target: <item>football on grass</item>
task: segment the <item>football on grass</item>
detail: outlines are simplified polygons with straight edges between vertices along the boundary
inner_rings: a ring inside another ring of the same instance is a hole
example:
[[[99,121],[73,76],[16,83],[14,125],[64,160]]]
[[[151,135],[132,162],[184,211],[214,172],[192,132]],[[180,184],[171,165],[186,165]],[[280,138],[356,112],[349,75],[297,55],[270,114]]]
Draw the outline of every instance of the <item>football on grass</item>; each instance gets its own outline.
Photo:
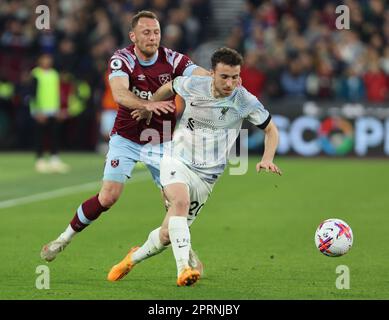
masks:
[[[320,225],[319,225],[315,233],[315,242],[316,246],[320,252],[327,256],[336,257],[341,256],[345,254],[349,251],[352,246],[353,242],[353,234],[351,228],[345,221],[335,218],[324,220]]]

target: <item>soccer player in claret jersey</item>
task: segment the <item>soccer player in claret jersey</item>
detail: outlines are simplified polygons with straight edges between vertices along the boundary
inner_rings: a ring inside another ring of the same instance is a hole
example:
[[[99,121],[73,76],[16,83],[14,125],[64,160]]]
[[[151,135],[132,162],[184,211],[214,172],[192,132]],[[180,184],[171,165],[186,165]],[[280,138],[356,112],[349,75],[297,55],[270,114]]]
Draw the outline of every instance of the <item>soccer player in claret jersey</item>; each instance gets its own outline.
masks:
[[[263,169],[281,175],[281,171],[273,162],[278,142],[278,131],[269,113],[256,98],[240,85],[240,71],[243,60],[240,54],[234,50],[227,48],[221,48],[212,55],[212,64],[211,77],[187,76],[180,76],[160,88],[153,96],[153,101],[164,100],[176,93],[185,100],[185,109],[181,119],[174,133],[171,150],[166,150],[161,161],[160,172],[163,189],[170,206],[161,227],[161,234],[163,242],[170,241],[176,261],[177,269],[177,286],[191,285],[199,279],[200,273],[190,265],[191,238],[189,228],[198,215],[211,192],[218,178],[223,172],[227,163],[227,156],[240,131],[244,118],[265,131],[265,148],[261,159],[256,165],[256,169],[259,173]],[[111,268],[108,278],[112,277],[121,278],[127,274],[129,270],[124,266],[133,266],[141,260],[132,258],[138,250],[133,248],[133,253],[128,254],[121,262]],[[189,205],[194,202],[198,203],[195,212],[191,211]]]
[[[114,53],[109,62],[109,79],[114,99],[119,105],[119,109],[111,135],[105,166],[102,186],[99,193],[88,199],[79,206],[73,218],[64,232],[60,234],[58,238],[43,246],[40,256],[47,261],[52,261],[69,244],[73,237],[99,217],[101,213],[108,210],[120,197],[126,180],[130,178],[134,167],[137,162],[142,161],[146,164],[156,184],[160,186],[159,164],[162,157],[164,145],[168,143],[172,136],[163,136],[163,122],[169,124],[172,133],[176,122],[173,101],[153,102],[149,100],[153,93],[162,85],[179,76],[200,75],[209,75],[208,71],[196,65],[185,55],[160,46],[161,35],[159,21],[154,13],[147,11],[141,11],[134,16],[131,22],[131,29],[129,36],[133,44]],[[133,259],[142,260],[149,256],[162,251],[167,247],[160,242],[160,227],[151,232],[144,246],[145,250],[138,250]],[[131,114],[134,110],[152,112],[155,116],[149,121],[145,119],[137,121]],[[201,264],[192,250],[191,254],[193,266]],[[154,135],[141,135],[147,129],[153,129]],[[161,148],[155,148],[155,143],[159,144]],[[154,142],[152,146],[148,141]]]

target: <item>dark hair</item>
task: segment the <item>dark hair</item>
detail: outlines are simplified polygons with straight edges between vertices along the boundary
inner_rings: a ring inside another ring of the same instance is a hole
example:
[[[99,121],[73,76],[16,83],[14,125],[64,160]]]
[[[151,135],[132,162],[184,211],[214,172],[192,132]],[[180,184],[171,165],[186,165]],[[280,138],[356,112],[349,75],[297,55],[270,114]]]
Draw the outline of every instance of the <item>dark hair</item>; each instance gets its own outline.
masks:
[[[218,63],[222,63],[231,66],[238,66],[238,65],[242,66],[243,62],[243,58],[241,54],[240,54],[235,50],[230,48],[225,47],[221,48],[220,48],[214,52],[211,58],[211,61],[212,69],[215,69]]]
[[[131,30],[133,30],[136,26],[137,25],[140,18],[147,18],[154,19],[158,21],[158,18],[156,14],[150,11],[143,10],[143,11],[138,12],[137,14],[132,17],[131,22]]]

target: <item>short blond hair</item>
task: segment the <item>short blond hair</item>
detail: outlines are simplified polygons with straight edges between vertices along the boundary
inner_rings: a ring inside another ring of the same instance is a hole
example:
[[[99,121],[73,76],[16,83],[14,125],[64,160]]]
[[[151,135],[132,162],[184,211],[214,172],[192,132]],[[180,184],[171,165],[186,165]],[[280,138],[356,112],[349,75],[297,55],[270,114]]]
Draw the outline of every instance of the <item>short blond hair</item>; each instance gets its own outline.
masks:
[[[134,30],[138,23],[140,18],[147,18],[154,19],[158,21],[159,21],[157,15],[154,13],[150,11],[142,10],[132,17],[131,22],[131,30]]]

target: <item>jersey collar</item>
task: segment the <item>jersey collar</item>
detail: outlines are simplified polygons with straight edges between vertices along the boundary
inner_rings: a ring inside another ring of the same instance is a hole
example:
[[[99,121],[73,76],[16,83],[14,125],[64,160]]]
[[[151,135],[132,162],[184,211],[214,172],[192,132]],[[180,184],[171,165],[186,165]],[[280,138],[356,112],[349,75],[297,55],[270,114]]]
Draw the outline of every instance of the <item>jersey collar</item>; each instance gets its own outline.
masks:
[[[157,50],[157,51],[154,56],[153,56],[151,60],[145,61],[147,60],[142,60],[137,54],[135,47],[134,48],[134,52],[140,64],[140,65],[145,66],[150,66],[152,65],[157,61],[158,57],[159,50]]]

